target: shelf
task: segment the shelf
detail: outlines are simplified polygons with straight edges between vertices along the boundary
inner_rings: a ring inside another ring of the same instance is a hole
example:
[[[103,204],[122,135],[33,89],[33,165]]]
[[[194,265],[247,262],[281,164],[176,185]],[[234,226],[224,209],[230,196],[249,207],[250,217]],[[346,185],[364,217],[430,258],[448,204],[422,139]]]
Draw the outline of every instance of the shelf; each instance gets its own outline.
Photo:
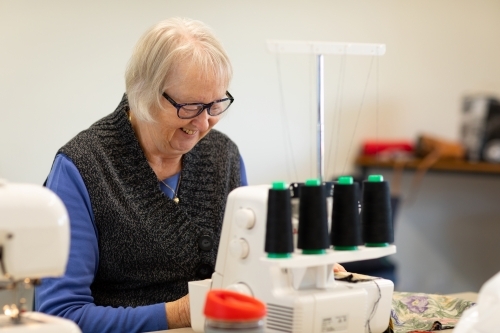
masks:
[[[455,160],[451,159],[449,160],[441,160],[432,165],[428,170],[440,171],[457,172],[500,175],[500,163],[498,164],[482,162],[471,162],[464,160]],[[398,166],[403,167],[405,169],[416,170],[423,159],[413,158],[404,161],[398,161],[394,159],[380,158],[376,156],[359,155],[355,162],[355,165],[362,168],[371,168],[375,167],[386,168],[394,168]]]

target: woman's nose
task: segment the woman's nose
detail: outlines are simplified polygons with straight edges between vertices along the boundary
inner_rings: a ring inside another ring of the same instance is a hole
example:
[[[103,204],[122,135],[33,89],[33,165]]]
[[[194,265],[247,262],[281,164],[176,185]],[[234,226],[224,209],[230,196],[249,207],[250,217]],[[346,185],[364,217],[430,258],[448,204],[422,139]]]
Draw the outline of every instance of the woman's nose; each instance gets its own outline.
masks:
[[[210,120],[211,116],[208,113],[208,108],[202,111],[199,115],[194,118],[193,117],[192,123],[201,131],[206,131],[210,126]]]

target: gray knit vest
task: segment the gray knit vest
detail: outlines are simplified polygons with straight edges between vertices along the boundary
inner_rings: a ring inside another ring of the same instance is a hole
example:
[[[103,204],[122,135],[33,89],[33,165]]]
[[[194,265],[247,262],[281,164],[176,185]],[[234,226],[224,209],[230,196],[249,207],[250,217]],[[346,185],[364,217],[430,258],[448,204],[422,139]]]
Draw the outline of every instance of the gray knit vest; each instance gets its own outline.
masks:
[[[147,161],[127,117],[128,101],[125,95],[117,109],[111,114],[98,121],[88,129],[80,133],[58,151],[69,157],[77,167],[89,192],[98,235],[99,265],[91,290],[95,304],[106,306],[140,306],[176,300],[188,293],[187,281],[208,278],[215,265],[226,200],[229,192],[240,185],[240,163],[238,148],[227,136],[213,129],[182,159],[181,181],[177,192],[181,202],[177,204],[161,192],[157,178]],[[212,249],[198,245],[202,236],[214,240]]]

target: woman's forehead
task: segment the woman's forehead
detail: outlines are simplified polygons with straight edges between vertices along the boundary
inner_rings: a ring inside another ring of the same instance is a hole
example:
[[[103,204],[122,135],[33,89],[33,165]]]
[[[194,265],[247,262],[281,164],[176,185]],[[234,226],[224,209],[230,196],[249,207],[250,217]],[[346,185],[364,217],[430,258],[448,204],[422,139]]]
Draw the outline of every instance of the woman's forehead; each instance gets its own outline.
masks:
[[[195,88],[216,87],[224,92],[227,90],[228,80],[227,76],[219,69],[206,66],[201,66],[195,63],[181,63],[177,66],[176,66],[167,78],[166,87],[169,88],[173,86],[181,86]]]

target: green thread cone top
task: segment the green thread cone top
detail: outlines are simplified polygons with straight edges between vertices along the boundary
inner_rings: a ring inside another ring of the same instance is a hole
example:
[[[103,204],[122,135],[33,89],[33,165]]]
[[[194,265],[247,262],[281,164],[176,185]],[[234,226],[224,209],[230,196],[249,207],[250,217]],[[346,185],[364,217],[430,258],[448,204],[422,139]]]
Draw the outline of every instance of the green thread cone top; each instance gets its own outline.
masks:
[[[338,178],[338,183],[342,185],[352,185],[353,183],[353,178],[350,176],[342,176]]]
[[[306,180],[305,185],[306,186],[319,186],[321,185],[321,181],[319,179],[315,178],[311,179]]]
[[[283,181],[276,181],[272,183],[272,189],[275,190],[284,190],[288,189],[288,188],[287,184]]]
[[[304,249],[303,251],[302,249],[302,254],[307,255],[313,255],[326,254],[326,250],[324,249],[317,249],[319,250],[310,249],[308,250]]]
[[[370,182],[383,182],[383,176],[381,175],[369,175],[368,180]]]
[[[282,259],[291,258],[292,256],[292,254],[290,253],[268,253],[267,256],[268,258],[275,259]]]

